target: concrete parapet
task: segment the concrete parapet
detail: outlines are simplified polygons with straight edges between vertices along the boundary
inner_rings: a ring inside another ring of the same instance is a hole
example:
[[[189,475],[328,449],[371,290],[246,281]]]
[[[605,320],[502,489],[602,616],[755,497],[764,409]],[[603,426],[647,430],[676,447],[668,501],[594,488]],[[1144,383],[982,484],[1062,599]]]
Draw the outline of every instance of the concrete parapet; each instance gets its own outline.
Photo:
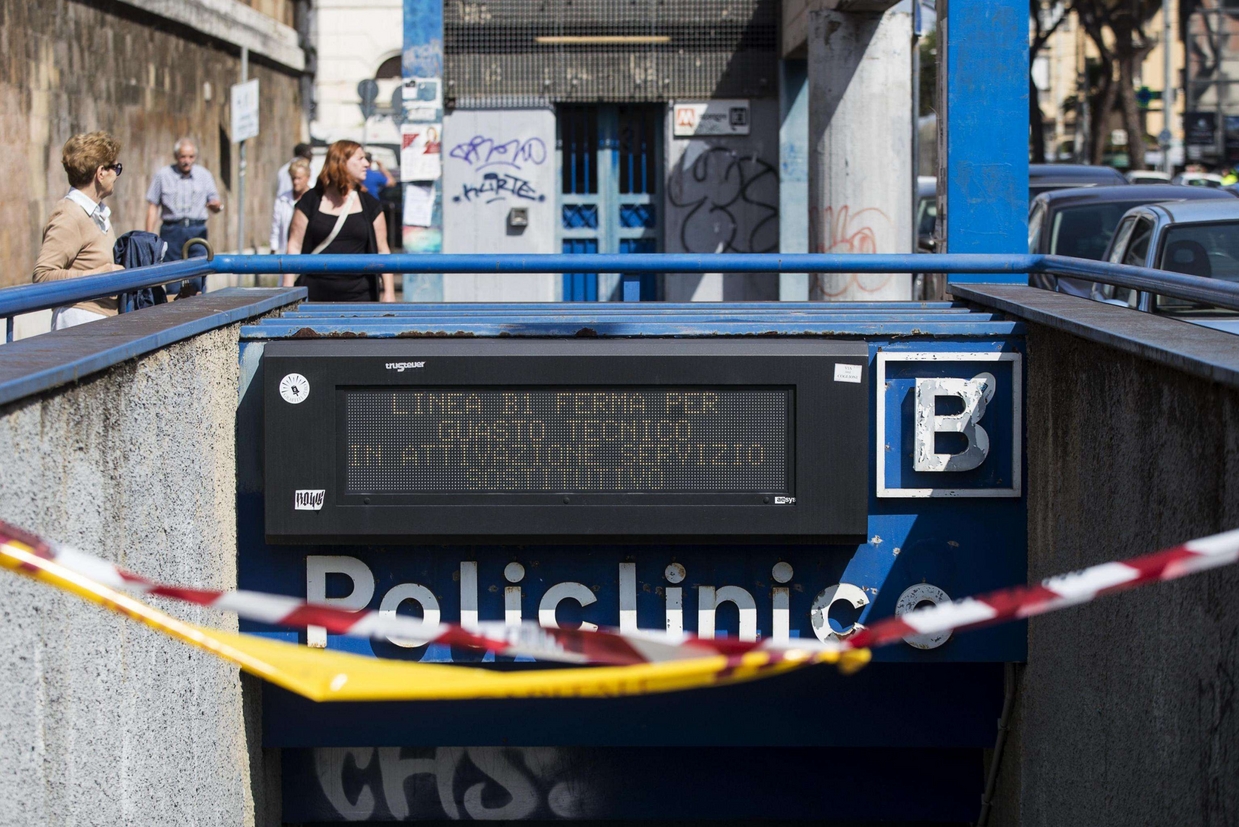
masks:
[[[1239,721],[1233,709],[1239,658],[1239,571],[1230,567],[1114,596],[1029,621],[1027,665],[1019,667],[1015,711],[990,824],[1009,826],[1189,824],[1213,827],[1235,823],[1239,809]],[[1200,363],[1202,356],[1220,362],[1235,348],[1230,334],[1031,288],[984,286],[958,290],[969,298],[1028,320],[1027,426],[1029,541],[1029,581],[1147,552],[1239,526],[1239,383],[1216,380],[1222,365]]]
[[[242,679],[235,667],[48,586],[3,574],[0,607],[0,825],[246,825],[279,823],[278,782],[263,781],[279,770],[261,758],[259,685]],[[81,380],[0,407],[0,518],[167,582],[219,589],[236,588],[235,426],[239,376],[238,349],[239,323],[232,323],[115,365]],[[160,607],[187,621],[236,630],[236,618],[212,610],[169,603]],[[177,321],[177,306],[134,314],[135,323],[159,316]],[[105,323],[115,331],[131,317],[124,316]],[[198,299],[205,314],[212,299]]]

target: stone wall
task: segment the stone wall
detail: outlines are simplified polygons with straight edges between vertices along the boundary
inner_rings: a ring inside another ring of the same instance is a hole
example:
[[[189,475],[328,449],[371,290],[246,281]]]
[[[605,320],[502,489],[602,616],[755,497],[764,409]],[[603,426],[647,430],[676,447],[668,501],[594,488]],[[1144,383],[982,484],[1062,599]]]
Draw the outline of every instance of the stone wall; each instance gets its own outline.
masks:
[[[1036,826],[1066,825],[1188,824],[1217,827],[1239,821],[1239,719],[1234,708],[1239,667],[1239,569],[1232,567],[1128,593],[1030,621],[1028,663],[1020,672],[1014,729],[1003,760],[999,794],[990,824]],[[1029,513],[1029,581],[1239,527],[1239,391],[1030,323],[1027,424]]]
[[[104,129],[120,140],[125,170],[109,203],[118,232],[144,228],[146,189],[156,168],[171,161],[172,144],[179,135],[190,134],[200,142],[200,162],[216,176],[224,205],[223,212],[210,220],[208,230],[217,249],[236,249],[238,147],[230,143],[229,86],[239,81],[239,51],[198,33],[113,0],[0,0],[0,263],[0,287],[29,282],[47,215],[69,187],[60,161],[62,144],[74,133]],[[269,233],[276,169],[286,161],[292,145],[303,138],[302,110],[296,73],[251,59],[249,76],[261,81],[261,134],[247,145],[246,246],[265,245]],[[253,7],[290,17],[292,3],[252,0]]]

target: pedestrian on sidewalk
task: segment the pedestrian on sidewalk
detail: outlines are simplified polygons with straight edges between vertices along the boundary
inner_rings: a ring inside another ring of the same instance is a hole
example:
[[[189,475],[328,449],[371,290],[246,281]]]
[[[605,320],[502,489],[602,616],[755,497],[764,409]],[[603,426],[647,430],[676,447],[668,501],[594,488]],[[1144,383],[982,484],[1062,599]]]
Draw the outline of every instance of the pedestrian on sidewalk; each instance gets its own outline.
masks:
[[[363,184],[365,190],[377,199],[381,197],[382,190],[387,187],[394,186],[396,181],[389,171],[383,166],[381,162],[374,159],[371,153],[366,153],[366,159],[370,166]]]
[[[308,164],[313,158],[311,145],[304,143],[299,143],[294,146],[291,160],[280,167],[277,173],[276,192],[277,196],[292,189],[291,174],[291,164],[297,159],[304,159]]]
[[[155,232],[156,223],[160,221],[159,235],[168,245],[166,261],[181,260],[183,243],[194,238],[208,239],[206,222],[209,214],[221,212],[222,204],[212,173],[197,164],[198,150],[194,140],[182,136],[174,145],[174,164],[160,168],[155,174],[147,193],[148,208],[145,227],[147,232]],[[185,279],[185,284],[200,293],[205,290],[205,276]],[[190,258],[205,256],[205,249],[200,244],[192,249]],[[178,282],[167,286],[168,295],[176,295],[182,285]]]
[[[113,248],[117,237],[110,221],[110,209],[102,202],[113,193],[116,181],[124,167],[119,161],[120,145],[109,133],[100,131],[72,136],[63,147],[62,162],[71,188],[68,194],[56,204],[43,231],[43,238],[33,274],[33,281],[39,283],[107,273],[124,269],[113,261]],[[78,303],[70,307],[60,307],[53,311],[52,330],[58,330],[117,314],[117,299],[113,296]]]
[[[386,221],[378,201],[362,188],[369,165],[360,143],[345,140],[332,144],[315,187],[307,191],[297,203],[288,238],[288,254],[388,254]],[[354,301],[394,301],[394,280],[391,274],[358,274],[306,275],[285,274],[283,286],[307,286],[309,301],[343,302]]]
[[[269,243],[271,254],[286,254],[290,227],[294,215],[296,202],[302,197],[309,188],[310,174],[310,162],[303,158],[294,158],[288,169],[292,188],[279,194],[274,205],[271,233]]]

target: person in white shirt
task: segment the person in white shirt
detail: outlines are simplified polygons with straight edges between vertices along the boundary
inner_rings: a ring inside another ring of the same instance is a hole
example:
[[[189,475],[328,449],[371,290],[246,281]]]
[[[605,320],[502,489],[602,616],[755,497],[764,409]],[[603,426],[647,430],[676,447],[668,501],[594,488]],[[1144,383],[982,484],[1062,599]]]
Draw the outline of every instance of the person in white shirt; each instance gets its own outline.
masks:
[[[279,194],[275,202],[269,243],[272,254],[286,254],[289,231],[297,200],[308,190],[310,178],[310,162],[303,158],[296,158],[289,164],[290,189]]]
[[[291,160],[280,167],[277,172],[276,192],[277,196],[292,189],[290,177]],[[297,143],[293,150],[293,159],[302,158],[308,161],[313,161],[312,148],[309,144],[301,143]]]

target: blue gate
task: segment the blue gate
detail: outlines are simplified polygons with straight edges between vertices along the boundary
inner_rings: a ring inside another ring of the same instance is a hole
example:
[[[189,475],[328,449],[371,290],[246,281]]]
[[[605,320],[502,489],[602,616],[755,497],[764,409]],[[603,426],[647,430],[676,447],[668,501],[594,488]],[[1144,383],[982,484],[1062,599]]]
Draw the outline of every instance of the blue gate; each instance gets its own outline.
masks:
[[[662,107],[645,105],[560,106],[557,114],[558,146],[560,159],[561,237],[563,253],[654,253],[660,250],[659,200],[662,196]],[[617,299],[619,280],[617,274],[579,273],[563,274],[563,301],[593,301]],[[640,275],[640,299],[657,300],[659,283],[656,273]]]

